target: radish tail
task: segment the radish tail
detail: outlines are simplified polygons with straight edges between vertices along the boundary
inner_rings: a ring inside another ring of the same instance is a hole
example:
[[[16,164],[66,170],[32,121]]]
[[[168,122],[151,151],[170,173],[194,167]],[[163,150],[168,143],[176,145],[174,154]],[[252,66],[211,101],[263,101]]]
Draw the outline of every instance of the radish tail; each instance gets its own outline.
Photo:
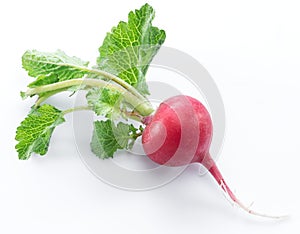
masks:
[[[262,213],[260,213],[250,209],[250,207],[245,206],[235,195],[228,186],[225,181],[222,175],[213,159],[212,159],[210,155],[208,155],[202,162],[202,163],[208,170],[220,186],[224,192],[227,198],[228,196],[232,202],[250,214],[258,216],[270,218],[277,219],[287,218],[289,216],[280,216],[270,215]]]

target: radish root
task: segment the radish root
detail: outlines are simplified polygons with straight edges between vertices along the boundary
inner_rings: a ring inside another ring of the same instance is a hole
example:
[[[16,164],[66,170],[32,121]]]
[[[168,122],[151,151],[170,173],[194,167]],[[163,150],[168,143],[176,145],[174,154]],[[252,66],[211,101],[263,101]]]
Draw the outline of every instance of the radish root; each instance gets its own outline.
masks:
[[[226,197],[236,205],[250,214],[262,217],[276,219],[282,219],[290,217],[287,215],[271,215],[258,212],[251,209],[249,208],[252,206],[253,202],[247,207],[238,199],[228,186],[225,181],[218,168],[217,169],[217,165],[214,162],[209,164],[209,167],[206,166],[208,165],[204,165],[220,186],[225,194]],[[212,162],[212,160],[208,160],[211,162]]]

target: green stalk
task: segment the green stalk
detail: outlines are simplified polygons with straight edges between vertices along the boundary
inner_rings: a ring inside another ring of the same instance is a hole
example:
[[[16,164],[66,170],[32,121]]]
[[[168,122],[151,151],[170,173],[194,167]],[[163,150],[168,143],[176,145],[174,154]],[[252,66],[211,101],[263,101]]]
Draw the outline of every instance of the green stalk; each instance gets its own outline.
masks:
[[[77,107],[70,108],[63,111],[62,110],[62,115],[64,115],[77,111],[88,110],[92,111],[93,109],[89,106],[75,106]],[[128,118],[142,123],[142,118],[144,118],[135,113],[131,112],[123,112]]]
[[[126,102],[132,105],[137,112],[143,116],[148,116],[154,111],[149,101],[141,95],[138,97],[130,92],[129,90],[124,88],[119,85],[102,80],[98,79],[84,78],[75,79],[63,81],[56,83],[41,86],[34,88],[30,88],[25,92],[25,96],[29,96],[42,93],[51,91],[52,93],[56,90],[64,90],[69,87],[76,86],[80,86],[80,85],[92,87],[103,87],[120,92],[123,96]]]
[[[76,68],[78,68],[89,73],[95,74],[101,76],[102,76],[115,82],[130,92],[134,95],[141,99],[145,99],[136,89],[125,81],[121,79],[118,77],[117,76],[105,71],[96,69],[91,69],[87,67],[76,66]]]
[[[39,105],[50,97],[60,92],[66,91],[69,88],[65,88],[61,89],[50,91],[45,94],[44,94],[37,99],[35,103],[35,107],[38,107]]]
[[[67,115],[65,114],[71,113],[75,111],[88,110],[93,110],[88,106],[78,106],[76,107],[64,110],[62,113],[62,115]]]

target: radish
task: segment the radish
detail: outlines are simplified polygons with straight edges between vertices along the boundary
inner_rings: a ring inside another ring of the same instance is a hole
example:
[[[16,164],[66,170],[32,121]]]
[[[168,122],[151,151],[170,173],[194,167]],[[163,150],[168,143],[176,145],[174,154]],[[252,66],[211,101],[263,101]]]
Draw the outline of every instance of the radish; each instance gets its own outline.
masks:
[[[216,181],[227,196],[236,204],[248,213],[255,215],[272,218],[281,218],[284,216],[275,216],[263,214],[252,210],[241,203],[228,186],[225,181],[216,164],[209,153],[209,149],[212,137],[213,126],[209,113],[202,103],[195,99],[188,96],[180,95],[172,97],[161,103],[156,112],[148,122],[142,136],[143,147],[146,154],[150,159],[159,164],[173,167],[187,165],[191,163],[200,163],[206,168]]]
[[[92,139],[90,144],[92,152],[101,159],[112,158],[117,151],[131,149],[136,139],[141,136],[144,150],[150,159],[161,165],[174,167],[188,165],[192,163],[200,163],[206,167],[228,197],[236,204],[249,213],[265,217],[280,218],[280,216],[272,216],[259,213],[252,210],[243,205],[236,197],[226,183],[209,152],[213,131],[211,118],[205,107],[197,100],[191,97],[183,95],[172,97],[162,103],[153,116],[154,109],[147,97],[149,93],[145,78],[149,65],[166,38],[165,31],[153,26],[154,10],[149,4],[145,4],[139,10],[131,11],[128,16],[128,23],[122,21],[108,33],[99,49],[99,55],[96,66],[88,67],[89,63],[76,57],[68,55],[60,50],[51,53],[34,50],[27,50],[22,57],[22,66],[35,80],[29,84],[26,92],[21,92],[21,98],[38,96],[37,100],[28,115],[17,128],[15,139],[17,143],[15,147],[20,160],[27,160],[34,154],[44,155],[47,153],[53,131],[59,125],[66,121],[64,116],[75,111],[87,110],[92,111],[98,116],[104,117],[104,119],[95,121]],[[67,91],[76,92],[80,90],[86,91],[86,105],[61,110],[52,105],[43,103],[50,97],[61,92]],[[127,120],[132,119],[141,123],[138,128]],[[145,130],[142,124],[146,125]]]

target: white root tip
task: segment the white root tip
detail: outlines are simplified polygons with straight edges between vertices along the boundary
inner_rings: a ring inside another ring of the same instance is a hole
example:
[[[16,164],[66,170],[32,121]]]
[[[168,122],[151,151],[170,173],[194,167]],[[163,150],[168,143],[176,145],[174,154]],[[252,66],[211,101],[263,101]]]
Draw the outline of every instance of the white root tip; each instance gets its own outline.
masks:
[[[221,188],[224,193],[224,194],[228,201],[230,201],[233,205],[235,204],[237,205],[248,213],[253,215],[262,217],[267,218],[279,220],[277,219],[285,219],[289,217],[288,215],[271,215],[258,212],[255,211],[251,209],[250,208],[253,203],[249,206],[248,207],[238,200],[234,193],[233,193],[224,180],[223,177],[218,169],[216,165],[210,157],[208,160],[209,163],[206,163],[205,167],[208,168],[209,171]]]
[[[240,207],[240,208],[244,210],[250,214],[266,218],[277,219],[285,219],[289,218],[289,215],[271,215],[258,212],[255,211],[244,205],[238,200],[234,201],[234,203]],[[252,202],[251,206],[253,204]]]
[[[254,202],[251,202],[249,206],[245,206],[242,202],[238,200],[235,196],[230,190],[228,186],[226,184],[224,180],[221,180],[220,183],[221,188],[224,193],[227,200],[236,205],[247,212],[248,213],[253,215],[262,217],[266,218],[277,219],[285,219],[289,218],[289,215],[271,215],[254,211],[255,210],[250,209]]]

